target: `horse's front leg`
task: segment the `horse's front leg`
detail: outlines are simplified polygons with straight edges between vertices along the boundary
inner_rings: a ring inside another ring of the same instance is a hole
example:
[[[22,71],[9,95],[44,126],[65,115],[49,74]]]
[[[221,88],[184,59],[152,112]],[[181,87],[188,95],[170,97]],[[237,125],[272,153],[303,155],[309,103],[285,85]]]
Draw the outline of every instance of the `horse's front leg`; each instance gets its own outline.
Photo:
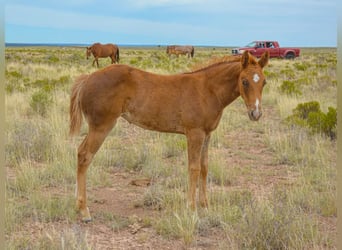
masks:
[[[201,179],[200,183],[199,194],[200,205],[203,207],[208,207],[208,201],[206,192],[207,186],[208,163],[208,148],[210,139],[210,135],[206,135],[208,136],[206,137],[202,148],[201,159],[201,170],[200,175]]]
[[[206,137],[205,132],[200,129],[193,129],[186,134],[187,138],[188,154],[188,164],[189,178],[189,182],[188,199],[192,210],[196,210],[196,190],[199,179],[201,168],[201,154],[203,145]]]
[[[96,61],[96,63],[98,68],[99,68],[98,57],[95,57],[93,61],[93,65],[92,63],[93,67]]]

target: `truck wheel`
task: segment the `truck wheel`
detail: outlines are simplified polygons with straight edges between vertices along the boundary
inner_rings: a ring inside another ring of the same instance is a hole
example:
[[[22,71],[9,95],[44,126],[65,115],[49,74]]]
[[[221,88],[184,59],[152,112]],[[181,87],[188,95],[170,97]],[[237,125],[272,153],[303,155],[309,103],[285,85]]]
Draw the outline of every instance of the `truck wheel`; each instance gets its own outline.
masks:
[[[292,52],[290,52],[286,54],[285,57],[287,59],[294,59],[295,58],[295,54]]]

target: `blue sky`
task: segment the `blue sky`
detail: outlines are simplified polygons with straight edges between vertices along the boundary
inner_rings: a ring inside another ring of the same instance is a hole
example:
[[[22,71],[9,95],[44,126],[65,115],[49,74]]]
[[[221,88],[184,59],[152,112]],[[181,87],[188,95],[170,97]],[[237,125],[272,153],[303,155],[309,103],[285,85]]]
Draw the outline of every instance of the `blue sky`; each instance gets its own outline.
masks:
[[[23,43],[75,43],[90,44],[95,42],[138,45],[143,44],[163,45],[172,44],[184,44],[222,46],[242,46],[253,40],[265,39],[270,40],[278,40],[282,46],[321,47],[337,47],[337,0],[234,0],[116,0],[109,1],[99,0],[10,0],[5,6],[5,41]]]

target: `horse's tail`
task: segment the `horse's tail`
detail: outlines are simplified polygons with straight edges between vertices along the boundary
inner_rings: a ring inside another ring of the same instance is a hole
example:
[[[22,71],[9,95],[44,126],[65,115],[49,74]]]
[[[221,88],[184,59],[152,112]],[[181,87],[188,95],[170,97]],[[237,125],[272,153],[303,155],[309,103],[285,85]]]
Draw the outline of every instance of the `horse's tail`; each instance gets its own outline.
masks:
[[[194,47],[192,47],[191,54],[192,59],[194,56]]]
[[[70,108],[70,128],[69,132],[70,136],[74,136],[78,134],[79,134],[82,123],[83,118],[80,103],[80,92],[82,88],[83,82],[87,79],[88,75],[81,75],[76,79],[71,91]]]
[[[119,48],[117,48],[116,59],[117,63],[119,63],[119,58],[120,60],[119,55]]]

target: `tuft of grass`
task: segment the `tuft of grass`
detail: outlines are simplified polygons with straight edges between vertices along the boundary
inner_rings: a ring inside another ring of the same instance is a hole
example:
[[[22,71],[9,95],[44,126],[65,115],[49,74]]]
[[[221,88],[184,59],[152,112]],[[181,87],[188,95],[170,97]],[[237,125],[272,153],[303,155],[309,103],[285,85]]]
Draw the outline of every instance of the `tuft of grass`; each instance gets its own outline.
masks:
[[[130,221],[128,218],[115,215],[111,214],[113,213],[103,212],[96,216],[94,219],[100,218],[104,220],[105,222],[112,230],[117,231],[122,230],[120,229],[126,228],[130,225]]]
[[[53,142],[52,132],[49,127],[49,126],[45,121],[40,119],[37,119],[32,121],[28,120],[24,120],[18,121],[14,124],[12,130],[8,134],[8,142],[6,145],[6,158],[7,162],[14,165],[18,164],[23,160],[31,160],[37,162],[46,162],[50,159],[52,159],[54,153],[52,148]]]
[[[167,217],[163,218],[157,222],[156,227],[158,232],[166,237],[174,238],[178,238],[182,239],[185,245],[188,246],[195,240],[199,224],[199,218],[197,214],[185,208],[180,211],[176,211],[171,214]]]
[[[312,242],[317,236],[317,227],[308,216],[303,215],[297,208],[286,202],[277,201],[273,200],[272,202],[265,201],[256,203],[252,203],[248,206],[244,208],[244,212],[242,218],[234,228],[228,226],[227,233],[233,235],[232,237],[240,249],[302,249],[306,247],[308,243]]]
[[[94,248],[87,242],[87,232],[84,232],[80,227],[75,225],[72,228],[61,231],[54,228],[45,229],[34,239],[32,239],[32,235],[23,236],[16,238],[11,238],[7,243],[7,249],[46,249],[57,250],[61,249],[80,250],[89,250]]]
[[[195,234],[197,230],[199,221],[199,218],[197,214],[188,210],[185,210],[184,213],[179,214],[177,213],[173,214],[176,221],[176,226],[177,234],[182,238],[184,242],[187,246],[191,244],[194,240],[195,238]]]
[[[37,113],[42,116],[46,116],[47,112],[49,111],[49,107],[52,105],[53,101],[50,93],[43,90],[39,90],[34,93],[33,93],[31,97],[30,104],[31,108]]]
[[[226,169],[226,165],[221,165],[225,162],[224,161],[223,157],[215,154],[215,156],[214,157],[210,159],[209,163],[208,180],[213,183],[217,185],[223,186],[227,186],[232,185],[236,176],[233,173],[233,172]]]
[[[66,217],[69,220],[74,221],[76,218],[77,212],[76,214],[76,209],[69,209],[75,206],[75,199],[73,195],[65,196],[58,196],[48,195],[44,197],[40,194],[34,193],[29,197],[30,201],[29,207],[32,211],[32,216],[34,216],[35,220],[42,222],[50,222],[64,220]]]

